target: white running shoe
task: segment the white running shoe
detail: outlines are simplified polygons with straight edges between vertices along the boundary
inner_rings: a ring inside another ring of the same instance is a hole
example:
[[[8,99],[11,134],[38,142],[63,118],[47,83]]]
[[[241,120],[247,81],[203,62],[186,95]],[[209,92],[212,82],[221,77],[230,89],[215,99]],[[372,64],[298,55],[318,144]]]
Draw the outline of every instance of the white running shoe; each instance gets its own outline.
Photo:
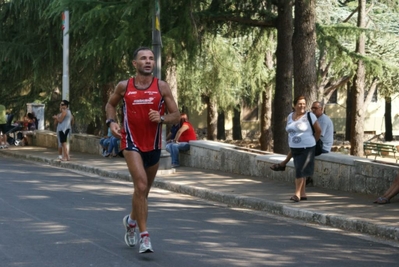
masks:
[[[147,235],[146,235],[140,238],[140,246],[139,253],[150,253],[154,252],[152,248],[151,241],[150,242],[150,237]]]
[[[136,227],[131,227],[128,223],[128,221],[129,215],[126,215],[123,219],[123,224],[125,228],[126,231],[124,239],[126,244],[130,247],[134,247],[136,245],[137,241]]]

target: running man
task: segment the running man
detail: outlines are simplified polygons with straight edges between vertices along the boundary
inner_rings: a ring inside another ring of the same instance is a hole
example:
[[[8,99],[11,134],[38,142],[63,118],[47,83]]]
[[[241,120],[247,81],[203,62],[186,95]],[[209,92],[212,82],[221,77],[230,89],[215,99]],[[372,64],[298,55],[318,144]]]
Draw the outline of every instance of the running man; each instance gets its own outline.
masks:
[[[118,83],[106,106],[107,125],[111,130],[112,134],[121,140],[121,149],[134,184],[131,213],[123,218],[123,224],[126,230],[125,241],[129,247],[134,247],[137,242],[136,227],[140,232],[140,244],[139,253],[153,252],[149,234],[147,230],[148,202],[148,196],[157,172],[161,153],[162,123],[175,124],[179,122],[180,114],[168,84],[164,81],[158,79],[152,74],[155,63],[153,50],[145,47],[140,47],[134,53],[132,63],[136,70],[136,76]],[[116,110],[118,103],[123,99],[123,128],[116,122]]]

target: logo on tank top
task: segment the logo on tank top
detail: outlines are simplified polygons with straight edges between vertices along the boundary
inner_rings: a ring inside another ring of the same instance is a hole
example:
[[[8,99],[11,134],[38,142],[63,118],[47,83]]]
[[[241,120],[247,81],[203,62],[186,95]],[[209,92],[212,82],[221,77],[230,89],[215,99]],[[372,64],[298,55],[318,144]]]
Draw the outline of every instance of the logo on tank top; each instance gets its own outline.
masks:
[[[159,94],[159,92],[157,91],[145,91],[144,94],[154,95],[155,94]]]
[[[127,93],[128,96],[133,94],[137,94],[137,92],[133,91],[134,92],[131,91]]]
[[[156,98],[153,97],[149,97],[151,98],[143,99],[135,99],[132,104],[133,105],[152,105],[154,103],[154,99]]]

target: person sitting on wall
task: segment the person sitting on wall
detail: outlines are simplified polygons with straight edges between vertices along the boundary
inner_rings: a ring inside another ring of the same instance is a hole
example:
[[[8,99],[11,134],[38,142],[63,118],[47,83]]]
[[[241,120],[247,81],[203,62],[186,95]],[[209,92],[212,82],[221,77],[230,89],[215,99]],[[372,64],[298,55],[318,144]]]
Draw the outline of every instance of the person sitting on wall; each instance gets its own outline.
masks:
[[[117,157],[119,154],[120,139],[119,139],[111,134],[111,135],[109,138],[109,142],[107,150],[103,153],[104,158],[105,157],[109,157],[109,156],[113,157]]]
[[[33,130],[34,132],[37,128],[36,129],[37,123],[37,118],[31,113],[27,113],[22,123],[23,123],[22,140],[19,144],[21,146],[25,146],[29,145],[29,140],[28,136],[34,135],[33,134]]]
[[[167,144],[173,142],[174,139],[180,127],[180,121],[179,123],[172,125],[172,126],[169,133],[166,138],[166,142]]]
[[[189,121],[187,115],[181,112],[181,116],[179,125],[181,125],[175,136],[175,138],[171,142],[166,145],[166,150],[171,154],[172,162],[172,167],[179,167],[179,151],[186,151],[190,149],[190,145],[188,141],[197,140],[195,131],[193,127]]]
[[[399,193],[399,172],[398,174],[393,182],[389,188],[384,194],[384,195],[377,198],[373,203],[378,204],[386,204],[390,203],[391,198],[392,198]]]
[[[104,157],[108,157],[110,154],[108,152],[108,148],[110,144],[112,135],[110,128],[108,126],[108,131],[106,136],[102,137],[99,142],[102,148],[102,154]]]
[[[27,117],[26,115],[25,120],[27,124],[27,130],[29,131],[33,131],[37,129],[37,119],[33,113],[27,113]]]

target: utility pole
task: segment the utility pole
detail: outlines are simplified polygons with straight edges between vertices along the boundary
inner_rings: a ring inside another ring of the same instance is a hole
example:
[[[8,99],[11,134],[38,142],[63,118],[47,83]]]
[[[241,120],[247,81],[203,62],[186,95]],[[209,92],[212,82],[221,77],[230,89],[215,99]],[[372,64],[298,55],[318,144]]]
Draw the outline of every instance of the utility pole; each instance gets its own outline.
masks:
[[[159,79],[161,79],[161,51],[162,43],[161,39],[160,20],[160,7],[159,0],[155,0],[155,6],[153,19],[152,24],[152,42],[155,60],[154,76],[158,78]],[[166,129],[167,129],[165,124],[163,124],[162,127],[162,150],[165,150],[166,144]]]
[[[62,87],[62,99],[68,100],[69,102],[69,11],[67,10],[62,13],[62,19],[63,41],[63,68]]]
[[[161,49],[162,43],[161,39],[160,22],[160,9],[159,0],[155,0],[155,9],[152,26],[152,42],[155,59],[155,61],[154,76],[158,78],[159,79],[161,79]]]

